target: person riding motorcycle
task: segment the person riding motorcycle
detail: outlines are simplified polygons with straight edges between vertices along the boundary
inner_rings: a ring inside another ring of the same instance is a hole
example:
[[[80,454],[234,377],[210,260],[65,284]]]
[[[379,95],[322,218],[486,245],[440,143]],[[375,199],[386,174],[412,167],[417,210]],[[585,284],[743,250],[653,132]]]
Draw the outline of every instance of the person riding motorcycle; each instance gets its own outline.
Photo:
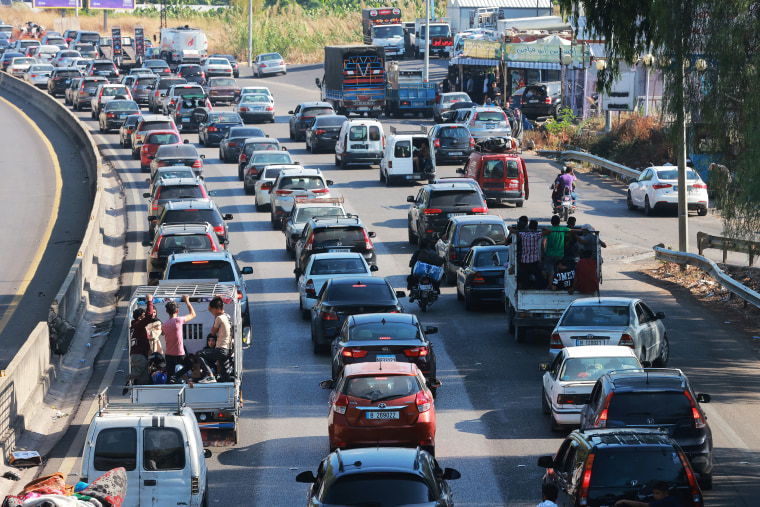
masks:
[[[437,255],[428,242],[423,240],[422,244],[420,246],[413,254],[410,260],[409,265],[411,272],[407,279],[407,290],[412,290],[418,286],[419,281],[418,277],[414,274],[414,269],[417,262],[425,263],[435,266],[442,266],[442,261]],[[439,285],[440,287],[440,280],[431,279],[435,292],[440,294]],[[411,296],[409,301],[412,301]]]
[[[552,186],[552,201],[555,208],[560,207],[561,198],[565,194],[565,190],[567,187],[572,198],[573,206],[575,206],[577,197],[575,190],[577,177],[574,175],[572,167],[565,166],[562,173],[556,178]]]

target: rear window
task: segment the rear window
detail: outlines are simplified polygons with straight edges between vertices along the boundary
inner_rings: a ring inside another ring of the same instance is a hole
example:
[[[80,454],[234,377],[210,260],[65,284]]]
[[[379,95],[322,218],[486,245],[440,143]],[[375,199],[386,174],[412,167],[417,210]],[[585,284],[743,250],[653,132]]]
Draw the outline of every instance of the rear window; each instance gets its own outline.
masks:
[[[256,165],[277,164],[290,164],[292,161],[290,155],[286,152],[275,152],[267,154],[259,154],[254,156],[252,164]]]
[[[411,158],[411,141],[400,141],[395,144],[394,149],[394,158]]]
[[[171,224],[182,223],[203,223],[207,222],[215,227],[223,225],[223,221],[218,213],[212,209],[184,209],[182,210],[168,210],[165,215],[163,223]]]
[[[162,187],[159,196],[160,200],[164,201],[166,200],[189,199],[194,199],[205,198],[204,193],[199,185],[174,185],[170,186],[166,186]]]
[[[199,76],[203,73],[202,69],[198,66],[194,66],[192,67],[186,67],[181,69],[180,74],[180,75],[185,76]]]
[[[112,101],[107,104],[105,110],[111,112],[111,111],[128,112],[139,111],[137,104],[131,101]]]
[[[230,130],[229,135],[230,138],[235,137],[241,138],[242,137],[248,138],[249,137],[264,137],[265,135],[263,131],[259,128],[248,128],[238,127]],[[266,147],[260,149],[267,149]]]
[[[310,273],[314,275],[355,274],[366,274],[367,271],[363,262],[357,258],[332,258],[328,259],[318,259],[313,262]]]
[[[305,116],[331,115],[334,114],[334,110],[332,108],[324,107],[305,107],[302,111],[302,115]]]
[[[629,310],[628,306],[571,306],[565,314],[560,325],[565,326],[629,326]]]
[[[210,59],[206,62],[210,65],[229,65],[229,61],[226,60],[226,59],[214,58]]]
[[[505,240],[504,226],[496,224],[469,224],[461,226],[458,235],[458,243],[461,245],[470,245],[475,239],[485,237],[491,238],[497,243],[503,243]]]
[[[455,207],[459,206],[463,207],[472,206],[482,206],[483,202],[481,196],[474,190],[448,191],[434,191],[430,198],[430,207],[436,208],[445,207]]]
[[[75,57],[80,57],[80,54],[76,51],[62,51],[59,56],[62,57],[70,58]]]
[[[353,243],[357,244],[365,242],[364,230],[359,227],[330,227],[328,228],[316,229],[314,232],[313,246],[316,248],[325,248],[331,246],[335,246],[339,243],[345,245]]]
[[[124,87],[111,87],[107,88],[104,88],[103,91],[102,96],[115,96],[123,94],[125,95],[128,93],[126,88]]]
[[[194,177],[194,173],[191,168],[183,167],[182,168],[172,169],[165,169],[161,168],[156,174],[154,178],[158,177],[163,178],[190,178]]]
[[[564,362],[560,375],[560,380],[567,381],[576,380],[591,381],[595,381],[603,374],[612,370],[620,370],[641,369],[636,359],[632,357],[598,357],[596,358],[570,358]]]
[[[244,149],[246,156],[250,156],[251,153],[255,151],[268,150],[279,150],[280,148],[277,142],[273,141],[264,141],[262,142],[250,143],[246,143]]]
[[[189,252],[208,251],[212,251],[212,242],[208,235],[203,234],[183,235],[177,235],[163,236],[158,249],[159,255],[168,255],[172,253]]]
[[[141,86],[153,85],[157,81],[157,77],[139,77],[136,81],[136,85]]]
[[[349,132],[349,141],[365,141],[367,138],[367,127],[362,125],[358,126],[354,126],[350,127]]]
[[[81,75],[80,71],[74,70],[59,70],[55,72],[55,76],[58,77],[65,78],[80,77]]]
[[[101,430],[97,436],[93,458],[93,465],[95,470],[102,471],[107,471],[114,468],[123,467],[128,471],[136,470],[137,455],[137,433],[135,428],[111,428]]]
[[[227,113],[225,114],[220,114],[209,118],[209,123],[240,123],[240,118],[237,114],[233,113]]]
[[[147,470],[183,470],[185,467],[185,450],[184,439],[180,431],[175,428],[155,427],[143,428],[143,468]]]
[[[52,45],[54,45],[65,44],[65,40],[63,38],[53,37],[48,37],[47,40],[47,44]]]
[[[263,177],[265,179],[269,179],[273,180],[276,179],[279,174],[282,170],[283,169],[277,168],[273,169],[267,169],[264,174]]]
[[[677,180],[678,176],[678,172],[677,168],[669,169],[657,170],[657,175],[660,180]],[[699,179],[699,178],[696,172],[692,170],[688,170],[686,173],[686,180],[695,180]]]
[[[80,35],[79,33],[79,40],[83,42],[92,43],[97,43],[100,37],[98,33],[93,33],[89,34],[85,33],[81,33]]]
[[[282,59],[281,55],[277,53],[272,53],[274,54],[269,54],[261,55],[261,60],[265,61],[276,60],[282,60]]]
[[[344,216],[345,214],[340,207],[328,207],[324,206],[322,207],[316,207],[298,208],[296,212],[295,223],[305,223],[310,219],[315,217],[334,216]]]
[[[371,377],[352,377],[347,380],[344,386],[344,394],[352,397],[374,401],[391,399],[405,397],[413,395],[420,391],[419,383],[415,376],[407,375],[395,375],[393,376]]]
[[[350,475],[339,478],[329,489],[323,499],[323,504],[340,505],[380,505],[376,499],[383,498],[382,505],[394,506],[424,504],[435,501],[434,495],[430,492],[423,479],[411,474],[389,472],[370,474]]]
[[[149,68],[163,68],[168,67],[168,63],[162,60],[154,59],[156,60],[149,60],[144,63],[144,67]]]
[[[131,115],[126,119],[125,124],[132,127],[136,126],[137,122],[140,120],[141,116],[140,114],[134,114],[136,115]]]
[[[439,130],[439,136],[442,137],[465,138],[469,138],[470,136],[469,132],[465,128],[455,127],[444,127]]]
[[[636,425],[675,424],[679,422],[693,423],[693,416],[691,403],[683,392],[673,391],[675,392],[617,392],[612,396],[608,408],[608,426]]]
[[[325,188],[324,183],[321,177],[311,176],[294,176],[290,177],[283,177],[279,185],[279,189],[300,190],[312,190]]]
[[[156,121],[144,122],[143,123],[140,130],[144,131],[155,130],[174,130],[174,126],[170,120],[160,120]]]
[[[402,323],[387,322],[383,324],[376,323],[356,325],[350,329],[349,338],[351,340],[365,341],[384,340],[421,340],[418,328],[413,325]]]
[[[175,88],[173,94],[175,96],[180,96],[198,94],[204,93],[202,89],[197,87],[189,87],[185,88],[184,87],[180,88]]]
[[[490,111],[486,112],[480,112],[476,114],[476,121],[506,121],[506,117],[505,113],[497,111]]]
[[[172,86],[180,84],[184,84],[186,81],[183,79],[171,79],[173,80],[165,79],[160,79],[158,82],[158,89],[163,90],[168,89]]]
[[[168,158],[197,158],[198,154],[197,149],[192,145],[179,145],[175,146],[169,146],[158,149],[157,156],[165,159]]]
[[[519,178],[519,164],[517,160],[488,160],[484,163],[483,172],[483,178],[488,179]]]
[[[215,279],[221,282],[236,282],[233,267],[229,262],[220,260],[214,260],[212,261],[179,262],[171,265],[167,278],[168,280],[187,279]]]
[[[500,251],[495,251],[479,252],[475,258],[473,264],[477,268],[492,268],[496,266],[505,266],[508,261],[508,248]]]
[[[115,66],[111,63],[107,63],[103,62],[105,63],[93,63],[93,69],[96,71],[100,71],[113,70]]]
[[[615,448],[599,449],[596,453],[594,459],[590,487],[595,488],[628,488],[637,490],[639,486],[632,485],[649,483],[653,480],[664,481],[668,483],[679,483],[687,481],[684,468],[676,451],[672,448],[650,448],[615,446]]]
[[[170,133],[163,133],[161,134],[153,134],[149,136],[146,141],[146,144],[154,144],[161,145],[178,143],[180,138],[176,134]]]
[[[326,116],[317,120],[315,124],[321,127],[338,127],[342,125],[347,119],[343,116],[339,116]]]
[[[107,81],[106,79],[90,80],[89,79],[84,82],[84,87],[87,89],[92,89],[97,88],[97,86]]]
[[[216,78],[218,79],[213,79],[209,82],[209,86],[217,86],[232,87],[236,86],[234,79],[230,78]],[[222,60],[225,62],[227,60]]]
[[[334,284],[329,288],[328,299],[335,301],[340,301],[363,302],[374,303],[393,300],[394,296],[387,284],[376,284],[378,283],[368,284],[357,283],[353,284]]]

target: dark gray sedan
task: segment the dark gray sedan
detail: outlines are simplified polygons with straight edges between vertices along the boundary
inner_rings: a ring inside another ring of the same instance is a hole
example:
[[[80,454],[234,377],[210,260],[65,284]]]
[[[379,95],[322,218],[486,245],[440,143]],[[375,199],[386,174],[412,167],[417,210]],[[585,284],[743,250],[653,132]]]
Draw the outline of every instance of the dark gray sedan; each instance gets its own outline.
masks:
[[[235,127],[240,127],[244,126],[244,122],[238,114],[229,112],[209,112],[206,122],[201,122],[198,127],[199,143],[203,146],[209,146],[218,145],[221,140],[230,128]]]
[[[132,100],[111,100],[104,105],[101,109],[99,117],[99,126],[100,132],[106,133],[112,130],[119,129],[129,116],[140,112],[138,104]]]

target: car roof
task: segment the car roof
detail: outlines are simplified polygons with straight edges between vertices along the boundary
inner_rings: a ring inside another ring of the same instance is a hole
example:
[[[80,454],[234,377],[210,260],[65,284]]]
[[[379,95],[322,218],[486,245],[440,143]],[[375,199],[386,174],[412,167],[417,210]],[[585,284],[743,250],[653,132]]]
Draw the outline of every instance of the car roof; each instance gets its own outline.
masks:
[[[455,189],[462,190],[473,191],[473,185],[469,183],[464,183],[454,182],[450,183],[437,183],[424,185],[431,190],[450,190]]]
[[[635,357],[635,353],[630,347],[624,346],[594,345],[588,345],[590,346],[572,347],[567,347],[563,349],[564,353],[567,358],[585,358],[608,357]]]
[[[203,185],[199,179],[195,178],[161,178],[159,182],[157,182],[157,186],[179,186],[194,185],[199,186]]]
[[[340,252],[336,253],[334,252],[332,253],[316,253],[311,256],[311,259],[317,260],[326,259],[343,259],[358,258],[362,258],[362,254],[357,252]]]
[[[501,217],[494,215],[466,215],[462,216],[458,216],[452,217],[449,220],[457,224],[480,224],[495,223],[502,224],[506,225],[504,221]]]
[[[403,375],[416,375],[418,369],[415,363],[403,362],[364,362],[345,365],[345,376],[348,377],[361,375],[376,374],[386,375],[390,374]]]
[[[331,467],[335,476],[359,474],[367,472],[391,471],[411,473],[417,475],[422,475],[419,469],[418,452],[425,452],[412,448],[390,447],[369,447],[367,448],[353,449],[337,451],[329,455],[328,459],[331,461]]]
[[[615,391],[620,391],[636,392],[647,391],[660,391],[664,390],[683,391],[687,386],[687,380],[681,370],[672,368],[645,368],[642,370],[636,370],[614,371],[608,372],[602,376],[608,378],[612,385]]]
[[[313,223],[313,228],[328,228],[336,226],[341,226],[352,225],[358,227],[365,227],[358,216],[350,215],[352,216],[344,216],[335,214],[337,215],[331,215],[312,217],[309,221]]]
[[[407,324],[416,326],[418,324],[418,320],[415,314],[397,313],[367,313],[363,314],[358,314],[350,316],[352,325],[368,324],[385,322]],[[379,277],[372,277],[376,284],[384,283],[386,279]],[[344,279],[338,279],[345,283],[352,283],[356,278],[346,278]],[[363,279],[361,283],[365,283]],[[335,283],[336,279],[332,282]],[[367,276],[366,278],[371,278]]]
[[[170,201],[166,204],[165,210],[197,209],[214,209],[214,202],[210,199],[191,199],[193,200]]]
[[[271,144],[279,144],[279,140],[275,138],[265,137],[257,136],[259,137],[254,137],[246,138],[244,142],[244,144],[251,144],[264,142],[268,142]]]
[[[203,252],[177,253],[173,254],[173,263],[199,261],[212,260],[232,261],[234,256],[227,250],[221,250],[223,251],[211,252]]]
[[[300,166],[298,167],[290,168],[283,171],[279,174],[283,177],[301,175],[314,176],[322,176],[321,170],[317,168],[305,168]]]
[[[327,107],[332,108],[332,106],[330,103],[318,101],[311,101],[309,102],[303,102],[299,104],[302,107]]]
[[[598,297],[596,298],[580,298],[573,301],[570,306],[620,306],[622,305],[627,306],[635,301],[639,301],[639,298],[612,297]]]
[[[143,119],[144,122],[157,121],[162,121],[171,120],[171,118],[167,116],[163,115],[153,114],[148,114],[146,115],[142,115]]]

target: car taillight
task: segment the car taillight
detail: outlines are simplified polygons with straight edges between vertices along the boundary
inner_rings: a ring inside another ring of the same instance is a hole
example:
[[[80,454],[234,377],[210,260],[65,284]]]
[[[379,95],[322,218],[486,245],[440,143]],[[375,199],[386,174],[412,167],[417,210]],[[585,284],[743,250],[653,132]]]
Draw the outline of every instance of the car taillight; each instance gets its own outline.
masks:
[[[321,320],[334,321],[335,321],[339,320],[337,314],[333,312],[320,311],[320,312],[319,316]]]
[[[272,183],[270,182],[266,182],[261,185],[261,190],[271,190],[272,186]]]
[[[326,130],[324,129],[318,129],[314,131],[315,136],[316,135],[322,135],[326,133]]]
[[[240,152],[242,153],[239,156],[239,163],[243,163],[246,162],[247,158],[244,152]]]
[[[290,190],[277,190],[276,193],[276,195],[278,195],[282,196],[291,194],[293,192]]]
[[[106,116],[108,118],[114,118],[117,116],[113,113],[107,113]]]
[[[92,68],[89,73],[90,76],[93,76],[94,75],[94,71]]]
[[[200,169],[202,166],[201,159],[196,159],[193,164],[192,167],[192,168],[196,169]]]
[[[588,504],[588,500],[589,490],[592,468],[593,463],[595,455],[594,453],[590,453],[587,458],[582,480],[580,492],[578,499],[578,505],[584,506]]]
[[[258,170],[254,167],[250,167],[252,168],[249,168],[247,175],[253,177],[257,177],[258,175]]]
[[[221,236],[225,235],[225,231],[224,226],[215,226],[214,229],[215,233],[219,236]]]
[[[550,344],[550,350],[560,350],[564,348],[560,335],[557,333],[555,333],[551,335]]]
[[[170,71],[171,73],[170,68],[166,67],[168,68],[164,68],[163,72],[166,73],[170,73]]]
[[[206,78],[205,71],[202,71],[201,73],[201,77],[204,79]]]
[[[470,148],[474,148],[475,144],[475,140],[472,136],[470,139],[470,144],[469,142]]]
[[[342,350],[342,354],[344,357],[359,358],[364,358],[367,354],[367,350],[352,348],[345,348]]]
[[[262,63],[260,65],[261,68],[265,68],[266,66],[266,64]]]
[[[486,207],[476,207],[472,208],[472,210],[473,213],[486,213],[488,212],[488,208]]]
[[[305,287],[305,292],[306,296],[314,298],[316,297],[316,294],[313,280],[311,279],[310,279],[306,282]]]
[[[348,403],[348,399],[345,394],[341,394],[335,401],[333,405],[333,410],[337,413],[341,414],[345,414]]]
[[[315,236],[311,235],[305,247],[305,248],[307,251],[311,251],[313,248],[313,243],[314,237]]]
[[[158,258],[158,252],[159,246],[163,237],[163,235],[161,235],[156,241],[150,255],[150,257],[154,259]]]
[[[37,74],[30,74],[31,79],[32,78],[36,78],[37,76]]]
[[[371,250],[373,249],[373,245],[368,235],[366,230],[363,231],[365,243],[365,249],[367,250]]]
[[[246,106],[241,106],[239,109],[240,112],[248,112],[250,111],[248,107]]]
[[[707,185],[705,184],[694,184],[693,186],[694,188],[703,189],[707,189]]]
[[[323,189],[319,189],[310,191],[314,194],[325,194],[329,193],[329,189],[325,188]]]
[[[631,348],[634,348],[634,343],[633,339],[630,335],[626,334],[623,334],[619,342],[619,346],[627,346]]]
[[[238,143],[236,142],[229,142],[228,145],[228,147],[237,147],[238,145]]]
[[[486,284],[486,280],[480,272],[476,272],[473,276],[471,283],[475,285],[479,285]]]
[[[692,500],[693,506],[698,507],[703,505],[701,492],[696,479],[689,463],[683,452],[678,451],[678,455],[680,460],[683,467],[686,472],[687,477],[690,487],[692,496]]]
[[[696,429],[704,429],[706,426],[705,420],[704,420],[691,395],[688,391],[685,390],[684,393],[689,401],[692,407],[692,413]]]
[[[546,97],[545,100],[545,104],[552,104],[552,98],[550,97]]]
[[[604,407],[599,416],[594,427],[601,428],[606,428],[608,417],[608,409],[610,401],[614,393],[610,392],[605,400]]]
[[[428,347],[413,347],[415,348],[405,349],[404,352],[407,357],[424,357],[428,355]]]
[[[237,293],[237,299],[243,299],[243,294],[241,290],[238,290]]]
[[[209,132],[216,132],[220,130],[217,127],[211,126],[206,130]]]
[[[440,145],[440,141],[439,139],[435,139],[434,142],[434,146],[438,148],[440,148],[441,144]]]
[[[423,210],[423,213],[427,215],[439,214],[443,213],[441,209],[431,208],[427,208]]]
[[[670,184],[653,184],[652,187],[654,189],[659,189],[670,188],[673,186]]]
[[[160,91],[158,90],[156,90],[155,95],[155,97],[160,97]]]
[[[432,403],[430,399],[421,391],[417,393],[415,402],[419,413],[423,413],[430,410]]]

